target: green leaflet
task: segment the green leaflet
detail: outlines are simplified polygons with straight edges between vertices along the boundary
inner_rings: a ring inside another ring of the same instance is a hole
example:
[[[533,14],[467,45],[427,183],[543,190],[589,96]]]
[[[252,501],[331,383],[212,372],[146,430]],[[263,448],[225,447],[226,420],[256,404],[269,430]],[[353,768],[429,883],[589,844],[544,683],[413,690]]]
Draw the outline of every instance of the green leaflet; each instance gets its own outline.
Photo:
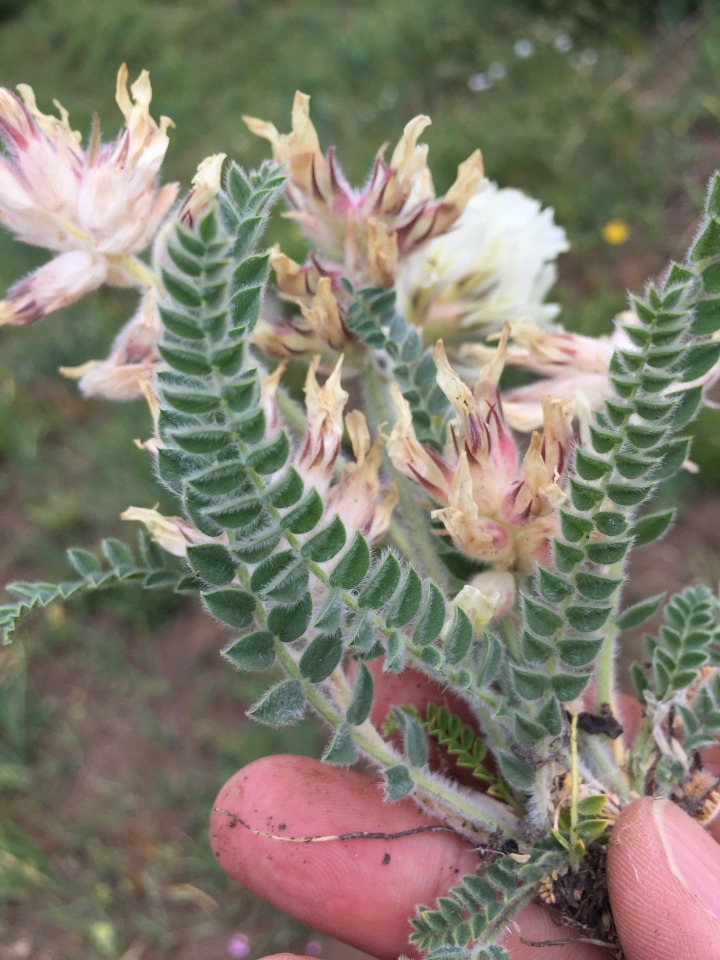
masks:
[[[275,654],[273,646],[273,635],[268,631],[257,631],[246,635],[234,641],[222,650],[222,656],[237,667],[249,671],[269,669],[273,665],[275,658]]]
[[[286,679],[272,687],[246,712],[248,716],[268,726],[279,727],[295,723],[305,714],[305,697],[301,683],[293,679]]]

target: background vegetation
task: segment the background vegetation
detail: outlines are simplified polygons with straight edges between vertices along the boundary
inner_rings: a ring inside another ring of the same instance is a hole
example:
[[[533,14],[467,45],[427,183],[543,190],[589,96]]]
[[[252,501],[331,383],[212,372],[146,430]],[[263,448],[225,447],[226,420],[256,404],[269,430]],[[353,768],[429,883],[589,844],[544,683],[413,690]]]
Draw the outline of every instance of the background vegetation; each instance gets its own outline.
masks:
[[[688,244],[708,177],[720,161],[720,11],[712,1],[622,4],[613,0],[584,0],[572,5],[532,0],[342,0],[127,0],[122,4],[93,0],[2,0],[0,9],[0,83],[31,82],[44,110],[56,96],[69,109],[75,126],[86,131],[96,110],[109,138],[119,125],[113,98],[116,66],[127,60],[132,77],[148,66],[156,93],[152,110],[176,121],[165,176],[187,184],[200,158],[222,149],[247,166],[261,161],[266,145],[247,134],[240,115],[251,112],[287,131],[292,94],[297,87],[313,95],[313,116],[324,145],[336,144],[350,178],[361,182],[380,143],[396,140],[406,120],[420,112],[431,114],[431,163],[439,192],[451,182],[458,162],[480,145],[490,178],[526,190],[554,207],[572,242],[556,292],[567,328],[590,332],[608,331],[612,316],[625,305],[627,288],[637,290]],[[14,647],[0,651],[0,958],[113,958],[131,959],[241,956],[247,935],[252,956],[304,943],[308,936],[291,923],[270,925],[266,909],[225,882],[208,851],[204,826],[216,789],[235,768],[278,747],[273,735],[243,720],[254,691],[216,657],[224,637],[185,601],[127,594],[34,620]],[[56,368],[104,356],[117,329],[134,308],[134,296],[114,291],[96,295],[29,330],[3,330],[0,339],[0,568],[3,579],[65,576],[64,548],[128,533],[115,518],[130,503],[145,506],[164,500],[132,439],[149,435],[146,411],[140,404],[118,406],[82,401]],[[709,536],[720,467],[720,443],[711,417],[701,418],[693,457],[704,467],[699,482],[685,478],[680,496],[703,506],[697,537]],[[4,288],[44,257],[0,237],[0,283]],[[319,738],[309,722],[283,748],[316,754]],[[718,569],[701,549],[688,569],[717,577]],[[604,228],[614,220],[627,227],[627,242],[612,245]],[[297,240],[279,220],[274,231],[301,254]],[[673,552],[656,562],[679,565]]]

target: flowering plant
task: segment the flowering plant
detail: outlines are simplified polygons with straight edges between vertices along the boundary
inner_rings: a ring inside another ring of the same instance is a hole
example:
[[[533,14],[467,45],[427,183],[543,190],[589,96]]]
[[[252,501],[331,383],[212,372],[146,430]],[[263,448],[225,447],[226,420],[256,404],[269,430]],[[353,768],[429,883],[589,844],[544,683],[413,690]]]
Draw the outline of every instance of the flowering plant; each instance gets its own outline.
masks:
[[[172,122],[152,120],[146,72],[128,89],[125,67],[118,74],[117,101],[126,124],[115,142],[102,144],[96,123],[86,150],[61,106],[58,118],[41,113],[28,86],[0,93],[0,130],[8,150],[0,163],[0,217],[19,239],[55,251],[56,257],[12,288],[0,309],[5,324],[29,324],[103,284],[136,286],[141,302],[106,359],[67,370],[85,394],[148,401],[153,429],[143,446],[161,482],[178,497],[177,517],[133,505],[122,516],[144,526],[138,553],[116,539],[102,542],[102,557],[78,548],[68,554],[78,578],[58,584],[11,583],[16,600],[0,608],[5,642],[27,614],[54,601],[124,581],[199,594],[206,609],[235,632],[223,655],[240,670],[283,672],[248,712],[256,721],[282,727],[313,709],[331,729],[323,760],[346,767],[363,757],[378,768],[389,802],[407,797],[486,853],[483,874],[466,876],[435,905],[419,907],[411,938],[417,950],[432,958],[508,956],[499,941],[518,910],[536,898],[552,904],[587,936],[616,946],[607,899],[586,896],[603,876],[610,827],[636,797],[666,795],[707,824],[720,810],[720,792],[702,757],[720,731],[718,598],[704,586],[622,607],[628,554],[666,532],[674,511],[646,512],[642,507],[687,461],[689,442],[682,434],[720,370],[720,176],[710,186],[704,220],[686,260],[635,299],[608,341],[569,333],[556,324],[557,308],[544,302],[567,239],[550,212],[520,193],[487,182],[479,152],[460,165],[456,182],[441,198],[433,190],[420,116],[409,122],[388,161],[382,149],[362,190],[348,184],[332,150],[322,153],[305,95],[296,94],[290,134],[250,117],[249,129],[270,141],[274,160],[249,173],[218,155],[201,162],[187,197],[177,203],[178,187],[157,182]],[[614,662],[624,635],[663,607],[663,623],[646,641],[646,661],[631,668],[640,717],[636,738],[624,741]],[[309,243],[304,264],[260,244],[269,209],[280,196]],[[439,704],[393,703],[378,717],[373,695],[388,677],[414,670],[438,687]],[[305,367],[304,406],[284,383],[290,361]],[[539,378],[508,390],[501,382],[506,367],[520,367]]]

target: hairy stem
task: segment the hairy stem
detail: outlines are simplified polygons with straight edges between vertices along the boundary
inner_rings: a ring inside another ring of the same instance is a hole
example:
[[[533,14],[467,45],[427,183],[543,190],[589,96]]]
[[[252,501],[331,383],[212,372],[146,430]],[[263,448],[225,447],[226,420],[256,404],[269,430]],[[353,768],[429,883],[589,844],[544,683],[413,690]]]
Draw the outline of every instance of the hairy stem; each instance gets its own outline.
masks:
[[[426,769],[407,764],[381,736],[369,720],[360,725],[352,728],[352,738],[359,750],[385,770],[401,762],[406,763],[416,786],[418,800],[424,808],[445,822],[459,833],[474,841],[478,841],[478,834],[499,831],[504,835],[517,839],[522,839],[521,823],[509,810],[506,805],[482,793],[464,793],[444,778]],[[287,675],[302,682],[307,700],[316,712],[334,728],[338,728],[344,720],[317,688],[302,676],[296,663],[284,644],[276,640],[275,651]]]
[[[421,506],[410,483],[390,464],[391,474],[398,487],[398,512],[403,518],[403,524],[395,524],[390,533],[400,533],[400,539],[393,541],[412,564],[434,580],[440,586],[446,589],[448,585],[448,572],[437,553],[438,541],[430,526],[428,511]],[[388,421],[389,410],[391,409],[388,380],[371,357],[365,369],[362,382],[364,406],[368,414],[372,430],[377,433]]]

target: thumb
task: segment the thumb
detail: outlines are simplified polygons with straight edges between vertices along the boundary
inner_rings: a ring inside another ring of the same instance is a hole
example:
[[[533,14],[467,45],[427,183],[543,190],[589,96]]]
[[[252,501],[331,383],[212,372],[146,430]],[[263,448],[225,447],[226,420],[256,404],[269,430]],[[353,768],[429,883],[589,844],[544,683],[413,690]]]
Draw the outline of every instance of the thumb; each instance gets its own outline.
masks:
[[[608,851],[608,880],[612,909],[620,938],[627,960],[720,960],[720,847],[704,829],[670,801],[645,798],[630,805],[620,816],[613,830]]]

